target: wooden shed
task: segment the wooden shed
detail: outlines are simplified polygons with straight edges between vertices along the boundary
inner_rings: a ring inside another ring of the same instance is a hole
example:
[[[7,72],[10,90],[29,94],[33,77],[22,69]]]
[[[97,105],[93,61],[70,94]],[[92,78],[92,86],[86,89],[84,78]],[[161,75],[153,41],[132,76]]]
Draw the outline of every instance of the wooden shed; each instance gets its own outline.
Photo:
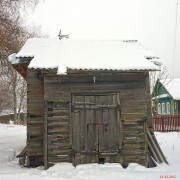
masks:
[[[40,39],[33,38],[28,40],[19,53],[10,58],[13,65],[18,72],[22,74],[27,81],[27,111],[28,115],[27,130],[27,146],[23,153],[27,156],[27,165],[31,167],[40,165],[44,165],[46,169],[56,163],[61,162],[71,162],[75,166],[79,164],[90,163],[119,163],[126,167],[130,162],[138,163],[147,167],[152,166],[156,163],[166,162],[163,154],[154,136],[152,129],[151,104],[149,82],[149,71],[153,71],[159,69],[149,60],[158,58],[154,56],[135,40],[65,40],[40,38]]]

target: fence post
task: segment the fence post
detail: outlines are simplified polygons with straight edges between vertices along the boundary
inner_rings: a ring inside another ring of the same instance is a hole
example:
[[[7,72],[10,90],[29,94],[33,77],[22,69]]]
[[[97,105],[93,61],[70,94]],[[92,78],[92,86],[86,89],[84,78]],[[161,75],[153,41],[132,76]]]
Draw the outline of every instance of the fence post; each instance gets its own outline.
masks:
[[[161,118],[162,124],[162,132],[164,132],[164,116],[162,114]]]
[[[168,132],[169,131],[180,131],[180,114],[176,114],[178,115],[154,115],[153,118],[154,122],[153,123],[153,127],[154,131]]]
[[[177,118],[179,117],[175,116],[177,117],[173,117],[173,130],[176,131],[177,129]]]

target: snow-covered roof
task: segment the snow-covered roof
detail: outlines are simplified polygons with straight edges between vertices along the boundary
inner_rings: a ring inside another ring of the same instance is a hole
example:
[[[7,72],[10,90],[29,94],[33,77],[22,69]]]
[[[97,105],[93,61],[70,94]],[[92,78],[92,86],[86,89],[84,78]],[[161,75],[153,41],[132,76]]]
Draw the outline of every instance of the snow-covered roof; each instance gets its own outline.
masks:
[[[67,68],[74,69],[87,69],[123,70],[159,70],[157,66],[148,60],[147,57],[153,57],[158,60],[154,55],[144,48],[138,41],[134,40],[84,40],[66,39],[58,40],[60,39],[38,38],[29,38],[25,44],[18,54],[16,54],[16,59],[23,57],[29,57],[33,58],[29,64],[29,68],[53,68],[58,67],[58,73],[66,73]]]
[[[180,78],[175,78],[173,79],[168,79],[162,80],[160,81],[172,97],[172,98],[176,100],[180,100]]]

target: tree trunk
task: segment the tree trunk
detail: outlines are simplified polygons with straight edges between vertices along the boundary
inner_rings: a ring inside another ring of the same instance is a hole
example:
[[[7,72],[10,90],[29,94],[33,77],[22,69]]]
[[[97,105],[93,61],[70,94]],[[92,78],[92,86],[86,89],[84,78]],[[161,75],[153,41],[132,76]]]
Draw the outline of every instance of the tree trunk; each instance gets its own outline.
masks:
[[[17,124],[18,124],[17,115],[17,96],[16,92],[17,78],[17,73],[12,71],[13,77],[14,75],[13,80],[13,88],[12,86],[13,92],[13,104],[14,116],[13,120],[14,118],[14,123]]]

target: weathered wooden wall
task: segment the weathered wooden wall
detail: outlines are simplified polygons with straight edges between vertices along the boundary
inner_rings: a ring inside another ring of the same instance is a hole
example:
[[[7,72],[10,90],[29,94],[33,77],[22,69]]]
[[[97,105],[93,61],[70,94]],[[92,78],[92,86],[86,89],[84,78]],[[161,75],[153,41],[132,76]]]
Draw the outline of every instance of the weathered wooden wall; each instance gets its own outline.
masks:
[[[139,119],[131,121],[127,120],[122,120],[123,128],[123,141],[122,152],[123,162],[123,166],[127,167],[129,163],[133,163],[132,162],[141,164],[147,167],[148,167],[147,150],[148,146],[147,141],[147,131],[146,127],[147,123],[146,124],[146,119]]]
[[[42,69],[28,69],[27,88],[27,139],[27,146],[28,166],[34,166],[43,165],[44,163],[43,157],[44,155],[44,104],[44,92],[43,73],[44,73],[50,72],[55,74],[56,70],[55,69],[49,70],[44,70],[44,72],[43,71]]]
[[[97,92],[81,92],[72,94],[72,108],[71,112],[72,116],[72,147],[74,154],[74,165],[86,163],[99,163],[100,159],[104,160],[109,163],[114,162],[120,163],[121,161],[120,150],[122,146],[122,130],[120,119],[120,101],[119,92],[107,91],[103,91]]]
[[[43,153],[43,147],[44,119],[44,98],[43,94],[44,94],[43,82],[42,78],[38,78],[38,74],[41,74],[41,71],[39,70],[28,69],[27,89],[27,111],[28,115],[27,128],[27,154],[29,162],[29,166],[32,166],[32,164],[37,163],[38,165],[42,165]],[[40,156],[41,158],[41,162],[31,162],[34,161],[30,158],[34,156]]]
[[[78,92],[107,92],[111,91],[120,93],[120,119],[122,122],[122,131],[120,136],[122,144],[122,146],[119,153],[120,155],[118,162],[122,163],[125,167],[130,162],[136,162],[147,166],[147,154],[146,127],[147,123],[146,118],[148,121],[148,126],[151,126],[151,116],[149,91],[149,77],[147,72],[137,72],[129,73],[125,72],[119,73],[112,73],[92,72],[83,74],[71,71],[66,75],[55,75],[47,74],[44,76],[44,100],[46,105],[45,110],[45,140],[44,144],[45,162],[46,168],[57,162],[67,162],[78,161],[82,162],[87,159],[81,155],[78,159],[74,159],[74,153],[72,150],[72,131],[73,133],[72,124],[72,94]],[[38,152],[42,151],[42,138],[38,141],[40,145]],[[33,84],[37,81],[36,87],[41,89],[43,85],[38,85],[40,80],[35,80]],[[38,106],[39,110],[37,115],[39,116],[44,109]],[[42,127],[37,130],[38,133],[43,132]],[[33,104],[37,99],[33,100],[33,96],[30,104]],[[40,95],[38,102],[42,101],[43,99]],[[39,122],[37,116],[35,121]],[[35,129],[41,126],[36,125]],[[36,93],[36,89],[31,93]],[[30,113],[34,114],[35,110]],[[86,162],[89,162],[88,158]]]
[[[47,113],[45,119],[45,140],[44,144],[45,160],[45,167],[47,168],[57,162],[71,162],[72,160],[71,155],[72,153],[70,139],[70,106],[68,101],[66,102],[64,101],[58,102],[58,97],[57,100],[51,101],[46,101],[46,107]]]

